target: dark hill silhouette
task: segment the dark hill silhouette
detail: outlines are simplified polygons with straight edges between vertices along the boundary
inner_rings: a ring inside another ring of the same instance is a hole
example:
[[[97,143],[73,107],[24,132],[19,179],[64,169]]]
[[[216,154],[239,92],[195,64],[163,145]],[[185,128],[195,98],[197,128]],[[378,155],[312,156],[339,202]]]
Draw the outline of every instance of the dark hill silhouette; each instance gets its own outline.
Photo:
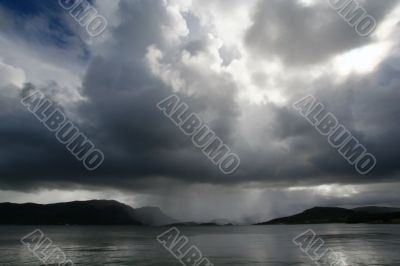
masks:
[[[400,224],[400,209],[384,207],[364,207],[352,209],[348,209],[335,207],[316,207],[311,209],[306,210],[303,212],[292,216],[274,219],[269,221],[257,224],[258,225],[283,224],[311,224],[334,223],[382,223],[393,224],[391,223]]]
[[[147,207],[138,209],[134,209],[129,206],[113,200],[93,200],[89,201],[78,201],[62,203],[49,204],[45,205],[30,203],[23,204],[5,203],[0,203],[0,224],[15,225],[161,225],[169,223],[174,223],[178,222],[162,213],[160,209],[152,207]]]

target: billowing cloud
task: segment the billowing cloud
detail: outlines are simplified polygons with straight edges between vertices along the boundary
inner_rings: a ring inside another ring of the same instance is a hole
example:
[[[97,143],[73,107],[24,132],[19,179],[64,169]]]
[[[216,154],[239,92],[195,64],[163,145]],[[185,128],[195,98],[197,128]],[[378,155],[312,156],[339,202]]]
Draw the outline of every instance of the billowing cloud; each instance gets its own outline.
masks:
[[[335,190],[364,182],[367,191],[373,191],[369,184],[398,182],[399,165],[395,162],[399,154],[395,145],[399,143],[397,119],[400,112],[398,91],[400,87],[398,58],[399,54],[398,28],[393,18],[396,1],[359,1],[382,26],[371,37],[360,37],[326,2],[312,1],[308,6],[300,1],[234,1],[228,9],[219,1],[160,1],[156,0],[128,1],[123,0],[110,4],[99,0],[96,5],[110,21],[108,30],[99,39],[91,39],[65,14],[51,11],[51,17],[60,14],[64,21],[61,28],[41,27],[37,25],[51,25],[45,12],[27,17],[12,13],[7,5],[0,7],[11,28],[0,28],[0,46],[9,49],[10,53],[1,55],[0,68],[0,140],[0,189],[12,191],[34,191],[46,189],[95,190],[103,191],[114,190],[147,194],[145,202],[160,205],[176,215],[179,211],[173,208],[179,200],[190,194],[200,195],[206,188],[205,197],[222,202],[221,207],[245,199],[251,202],[272,200],[264,195],[270,192],[286,202],[304,200],[293,211],[317,201],[333,204],[346,196],[340,195],[333,201],[321,192],[316,198],[305,197],[307,189],[335,184]],[[94,172],[87,171],[39,121],[20,104],[21,96],[37,88],[50,97],[105,155],[104,164]],[[187,103],[191,112],[197,113],[242,160],[238,171],[228,176],[223,175],[155,105],[173,93]],[[379,161],[372,174],[362,176],[292,107],[292,103],[310,94],[325,105]],[[26,18],[30,22],[39,21],[30,36],[22,36],[26,29],[15,26],[15,21],[24,26]],[[243,204],[240,208],[240,216],[235,216],[233,208],[224,216],[242,220],[251,215]],[[344,204],[378,201],[380,190],[372,197],[361,198]],[[258,198],[250,198],[257,185],[267,190]],[[46,42],[32,42],[32,38],[42,40],[42,34],[51,32]],[[187,210],[196,203],[189,202],[181,208]],[[199,204],[199,212],[205,211],[207,204]],[[279,215],[271,205],[269,215]],[[10,45],[15,39],[17,49]],[[228,195],[221,199],[217,194]],[[261,204],[256,211],[262,212]]]

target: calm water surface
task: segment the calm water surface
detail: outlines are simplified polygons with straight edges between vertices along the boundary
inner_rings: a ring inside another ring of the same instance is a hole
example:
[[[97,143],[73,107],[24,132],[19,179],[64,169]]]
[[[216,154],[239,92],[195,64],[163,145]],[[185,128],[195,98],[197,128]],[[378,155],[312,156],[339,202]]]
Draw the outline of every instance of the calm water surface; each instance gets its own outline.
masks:
[[[396,225],[308,225],[282,226],[273,226],[214,227],[184,227],[180,229],[202,252],[215,266],[222,265],[294,265],[298,266],[307,265],[315,265],[299,248],[292,243],[292,239],[309,228],[314,230],[325,242],[325,247],[341,253],[343,258],[347,265],[400,265],[400,226]],[[182,265],[156,241],[156,236],[169,228],[118,227],[112,226],[71,226],[67,227],[47,226],[34,227],[22,226],[0,226],[0,266],[43,265],[26,247],[21,244],[20,238],[37,228],[42,230],[55,244],[61,248],[76,265],[104,265],[115,266],[126,265],[139,266],[148,265],[177,266]]]

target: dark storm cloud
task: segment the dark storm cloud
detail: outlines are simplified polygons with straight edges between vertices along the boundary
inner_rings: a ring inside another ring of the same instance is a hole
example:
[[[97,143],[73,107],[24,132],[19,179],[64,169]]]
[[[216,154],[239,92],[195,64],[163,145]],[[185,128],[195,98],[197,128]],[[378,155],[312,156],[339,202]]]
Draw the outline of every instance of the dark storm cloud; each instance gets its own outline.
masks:
[[[400,129],[396,120],[400,112],[398,103],[400,99],[399,89],[400,85],[399,70],[393,67],[384,61],[375,72],[367,76],[352,76],[340,85],[336,85],[334,79],[326,77],[313,83],[311,90],[305,93],[298,89],[290,101],[293,103],[309,94],[314,95],[318,101],[324,104],[327,112],[332,112],[342,124],[346,126],[352,133],[378,160],[378,164],[372,173],[366,176],[356,174],[354,170],[327,141],[326,137],[321,136],[310,123],[290,107],[277,107],[271,106],[264,111],[276,116],[273,124],[265,124],[266,128],[273,128],[269,134],[271,142],[286,143],[285,148],[274,154],[278,158],[283,155],[286,160],[287,166],[283,167],[281,163],[263,168],[267,177],[272,172],[277,174],[276,179],[289,181],[291,177],[298,177],[292,180],[295,183],[300,182],[304,184],[316,182],[327,183],[378,182],[384,180],[398,180],[399,165],[396,158],[399,152],[395,145],[400,141],[398,133]],[[245,157],[250,158],[249,169],[252,162],[258,161],[250,159],[260,156],[257,154],[250,155]]]
[[[277,0],[272,0],[268,1],[259,1],[258,5],[255,7],[252,26],[248,29],[246,37],[246,42],[250,49],[258,56],[263,56],[267,59],[273,59],[277,57],[283,61],[287,66],[310,64],[318,63],[327,59],[336,54],[350,50],[369,43],[371,38],[362,37],[357,34],[355,30],[344,21],[335,10],[330,7],[328,0],[318,1],[310,6],[305,6],[296,0],[283,1]],[[396,3],[394,0],[386,0],[380,1],[369,0],[359,2],[368,12],[372,16],[376,19],[378,23],[382,20]]]
[[[196,30],[182,37],[179,45],[171,44],[165,36],[167,26],[175,23],[160,0],[144,0],[140,1],[121,1],[118,12],[121,23],[113,28],[105,47],[91,62],[83,79],[81,93],[88,100],[67,108],[77,126],[105,153],[105,163],[94,172],[88,172],[20,103],[17,97],[1,96],[0,115],[0,159],[1,173],[0,186],[4,189],[27,189],[44,187],[89,186],[106,186],[129,190],[146,190],[155,191],[161,187],[179,183],[233,184],[259,181],[271,185],[290,186],[307,184],[377,182],[394,178],[400,166],[395,162],[399,155],[396,144],[400,142],[398,135],[399,93],[399,70],[384,63],[370,76],[350,75],[345,83],[339,86],[335,84],[334,77],[325,76],[314,82],[310,92],[328,107],[378,159],[378,166],[371,176],[359,176],[349,164],[300,116],[289,105],[284,107],[269,103],[261,105],[238,105],[237,100],[239,89],[230,74],[213,70],[209,65],[195,66],[182,62],[182,50],[187,50],[193,56],[201,56],[214,41],[209,40],[195,19],[185,16],[188,27],[195,25]],[[319,4],[312,10],[298,5],[294,1],[261,1],[254,17],[254,25],[248,30],[247,43],[257,56],[271,54],[280,57],[289,65],[318,62],[338,53],[368,43],[369,39],[362,39],[332,10]],[[191,111],[201,115],[220,138],[224,140],[242,160],[241,168],[232,176],[223,176],[174,124],[156,108],[156,104],[174,92],[178,94],[189,106]],[[178,92],[152,72],[146,60],[150,46],[160,50],[163,57],[158,61],[168,68],[167,73],[178,72],[185,85]],[[307,82],[292,82],[286,96],[294,102],[305,96]],[[380,20],[387,14],[392,1],[383,1],[381,5],[365,3],[369,12]],[[273,38],[265,31],[265,27],[279,35]],[[61,88],[56,86],[55,96]]]
[[[69,182],[77,177],[73,172],[79,173],[80,166],[62,145],[58,143],[53,135],[30,113],[23,107],[18,97],[7,97],[2,94],[0,111],[0,132],[1,150],[0,154],[1,174],[0,186],[4,189],[29,189],[30,187],[43,186],[43,185],[51,187],[54,181],[65,180]],[[32,88],[32,85],[28,85],[24,88]],[[59,171],[60,169],[68,171]]]
[[[10,138],[15,137],[14,142],[23,141],[30,145],[35,156],[32,161],[28,160],[31,156],[25,147],[13,151],[15,155],[8,154],[4,166],[3,188],[22,185],[27,187],[36,186],[39,181],[45,186],[48,179],[55,183],[69,182],[90,185],[107,185],[127,188],[126,184],[141,184],[141,179],[163,177],[176,178],[186,182],[211,181],[221,174],[192,144],[189,139],[156,108],[156,104],[171,94],[172,90],[152,75],[143,62],[149,45],[156,44],[161,47],[165,45],[161,37],[162,25],[169,23],[167,14],[160,1],[142,1],[134,3],[121,2],[120,15],[125,21],[114,30],[113,38],[118,41],[105,56],[97,56],[90,65],[83,82],[82,94],[89,100],[72,111],[79,120],[75,121],[83,132],[104,152],[106,159],[103,165],[94,174],[88,172],[80,166],[56,140],[33,116],[21,108],[17,99],[13,99],[13,117],[3,113],[3,128],[10,128],[20,133],[1,131]],[[206,86],[193,97],[188,97],[181,93],[182,100],[188,103],[192,111],[210,115],[209,124],[219,136],[229,142],[231,131],[231,122],[237,112],[233,96],[212,90],[223,86],[232,93],[234,85],[227,78],[215,76],[215,85],[207,85],[209,76],[198,75],[192,70],[188,69],[186,75],[197,78],[197,82]],[[26,126],[16,129],[11,121]],[[23,168],[18,168],[15,164],[22,164]],[[30,137],[22,138],[28,133]],[[21,176],[17,181],[15,176]]]
[[[127,18],[114,32],[113,38],[122,42],[112,47],[113,52],[103,57],[96,58],[90,66],[83,84],[83,93],[91,100],[88,105],[82,106],[82,110],[101,133],[105,151],[109,158],[105,163],[104,171],[117,176],[121,175],[129,179],[160,176],[165,177],[174,177],[188,181],[211,180],[218,172],[211,166],[193,146],[191,142],[156,108],[156,104],[171,94],[172,90],[156,78],[152,74],[143,62],[148,47],[153,44],[169,49],[161,37],[162,25],[169,23],[169,19],[162,6],[160,1],[142,1],[135,4],[122,1],[120,10],[121,16]],[[209,122],[220,137],[228,141],[231,130],[230,125],[231,117],[235,115],[235,104],[229,95],[210,91],[213,87],[195,73],[188,71],[185,76],[195,75],[199,82],[205,85],[203,89],[207,94],[200,91],[193,97],[188,97],[181,93],[182,100],[189,104],[192,112],[204,113],[213,113],[214,119]],[[215,83],[231,89],[232,84],[219,77],[215,77]],[[122,50],[133,51],[128,58],[121,58],[116,54]]]

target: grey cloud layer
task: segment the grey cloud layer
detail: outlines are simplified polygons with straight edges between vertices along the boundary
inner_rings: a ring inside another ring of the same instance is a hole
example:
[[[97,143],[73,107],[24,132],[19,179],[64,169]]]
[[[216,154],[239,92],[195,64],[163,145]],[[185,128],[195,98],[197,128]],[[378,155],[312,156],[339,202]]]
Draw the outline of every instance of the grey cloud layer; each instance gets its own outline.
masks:
[[[315,130],[288,105],[283,107],[270,103],[258,105],[237,103],[239,88],[230,73],[216,70],[205,64],[189,64],[182,60],[185,54],[205,56],[214,41],[207,39],[207,29],[201,27],[192,14],[184,16],[190,34],[181,33],[178,44],[165,37],[165,28],[177,23],[160,0],[138,1],[121,1],[118,12],[121,24],[112,29],[112,38],[104,43],[104,48],[92,60],[83,79],[81,93],[88,100],[68,109],[81,130],[104,152],[106,159],[102,167],[93,173],[87,172],[37,120],[20,105],[18,97],[0,95],[0,128],[0,187],[4,189],[28,189],[44,187],[63,187],[70,185],[104,186],[136,190],[155,190],[168,182],[189,183],[233,184],[257,181],[272,185],[289,186],[304,184],[379,182],[383,180],[396,180],[400,165],[395,160],[400,156],[396,146],[400,142],[398,120],[399,112],[400,70],[385,62],[368,76],[352,75],[341,85],[336,85],[334,77],[326,76],[315,81],[287,79],[283,87],[293,86],[292,91],[286,90],[286,96],[293,102],[311,92],[321,101],[375,154],[380,164],[370,176],[359,176]],[[362,39],[326,5],[318,4],[311,9],[299,6],[295,1],[260,1],[253,13],[253,24],[248,30],[244,41],[254,55],[267,58],[274,56],[281,58],[288,67],[320,62],[338,53],[361,46],[371,41],[367,38]],[[162,52],[162,58],[157,62],[167,69],[166,73],[177,73],[184,84],[178,93],[189,105],[191,110],[202,116],[217,134],[241,157],[242,165],[234,176],[224,177],[156,107],[157,103],[176,90],[153,73],[146,59],[150,46]],[[367,1],[366,8],[378,19],[383,19],[393,5],[393,1],[382,1],[380,5]]]
[[[251,50],[256,54],[270,60],[276,57],[280,59],[289,66],[302,66],[320,62],[339,53],[347,51],[369,43],[372,39],[361,37],[356,34],[354,29],[347,24],[328,3],[328,0],[316,1],[311,7],[305,6],[298,1],[294,0],[285,1],[275,0],[268,1],[259,1],[257,8],[254,13],[253,18],[253,24],[247,33],[246,42]],[[359,1],[364,8],[380,23],[397,2],[393,0],[373,1]]]

